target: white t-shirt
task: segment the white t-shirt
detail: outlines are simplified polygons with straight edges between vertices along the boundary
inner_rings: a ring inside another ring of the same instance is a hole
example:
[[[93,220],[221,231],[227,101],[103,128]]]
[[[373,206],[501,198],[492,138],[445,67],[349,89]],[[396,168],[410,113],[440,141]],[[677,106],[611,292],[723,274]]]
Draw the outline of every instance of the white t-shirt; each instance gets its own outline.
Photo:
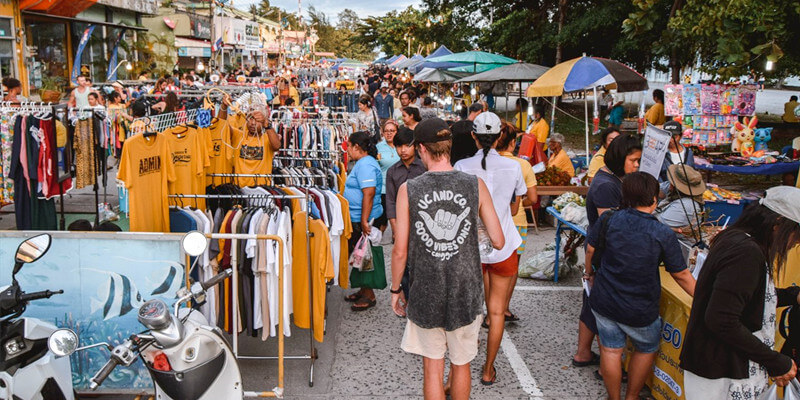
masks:
[[[482,150],[478,151],[475,156],[460,160],[454,165],[454,169],[477,176],[483,180],[489,191],[505,237],[505,246],[499,250],[494,249],[486,256],[481,255],[481,262],[487,264],[498,263],[504,261],[512,255],[522,243],[521,237],[514,223],[511,213],[510,205],[516,196],[523,196],[528,192],[519,163],[511,159],[499,155],[497,151],[492,148],[486,158],[486,170],[482,168],[481,163],[483,156]]]
[[[675,165],[681,164],[685,163],[686,158],[685,151],[677,152],[678,153],[669,151],[668,153],[670,157],[672,164]]]

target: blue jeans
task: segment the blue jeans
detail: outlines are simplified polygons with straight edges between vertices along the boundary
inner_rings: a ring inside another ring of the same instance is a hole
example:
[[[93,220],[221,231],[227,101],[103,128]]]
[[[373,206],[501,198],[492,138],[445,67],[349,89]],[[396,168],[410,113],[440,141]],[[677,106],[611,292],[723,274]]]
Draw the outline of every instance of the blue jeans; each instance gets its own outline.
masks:
[[[637,352],[644,353],[653,353],[658,351],[661,338],[662,322],[661,316],[648,325],[643,327],[634,327],[622,324],[607,318],[596,312],[592,311],[596,319],[599,338],[603,347],[614,349],[620,349],[626,347],[626,339],[630,338]]]

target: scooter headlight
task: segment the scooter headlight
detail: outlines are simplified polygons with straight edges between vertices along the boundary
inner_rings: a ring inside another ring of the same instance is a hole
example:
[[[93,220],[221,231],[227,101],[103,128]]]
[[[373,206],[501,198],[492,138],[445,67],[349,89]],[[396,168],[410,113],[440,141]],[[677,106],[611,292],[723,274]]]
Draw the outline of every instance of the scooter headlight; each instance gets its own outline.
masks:
[[[16,338],[14,338],[5,342],[4,347],[7,356],[14,356],[22,352],[25,348],[24,342]]]

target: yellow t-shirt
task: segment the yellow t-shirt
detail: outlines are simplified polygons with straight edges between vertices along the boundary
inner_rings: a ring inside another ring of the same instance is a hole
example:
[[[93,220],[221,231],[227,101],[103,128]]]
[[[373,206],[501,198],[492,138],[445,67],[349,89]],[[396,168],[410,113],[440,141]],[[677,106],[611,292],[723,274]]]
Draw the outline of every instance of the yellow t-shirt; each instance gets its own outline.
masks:
[[[517,112],[514,117],[514,121],[515,121],[513,125],[518,128],[522,132],[523,132],[527,131],[528,125],[528,117],[527,112],[523,113]]]
[[[205,194],[206,183],[205,170],[210,164],[206,147],[203,143],[201,135],[196,129],[183,126],[178,126],[166,130],[162,133],[167,140],[170,150],[170,156],[169,160],[172,164],[175,172],[175,181],[169,183],[169,194]],[[205,209],[205,201],[201,199],[185,199],[180,203],[192,205],[197,208]]]
[[[339,286],[346,290],[349,286],[349,256],[348,241],[352,234],[353,229],[351,219],[350,221],[349,202],[340,194],[336,194],[336,196],[341,203],[344,222],[344,230],[341,236],[340,246],[339,275]]]
[[[522,174],[525,181],[526,187],[530,188],[538,185],[532,167],[529,162],[523,159],[516,157],[511,152],[499,152],[500,155],[516,161],[520,164],[522,170]],[[524,208],[520,205],[517,213],[512,217],[516,226],[527,227],[528,224]]]
[[[268,138],[268,132],[261,135],[251,135],[247,134],[241,139],[241,143],[238,149],[234,151],[233,162],[234,173],[239,174],[271,174],[274,152]],[[270,182],[266,178],[240,177],[237,180],[239,187],[250,186],[255,186],[258,184],[266,184]]]
[[[653,125],[663,125],[666,121],[664,106],[662,103],[656,103],[646,112],[645,117],[646,121]]]
[[[232,159],[233,149],[237,144],[232,142],[230,126],[224,120],[214,119],[210,127],[201,130],[205,136],[205,144],[207,147],[210,166],[206,170],[206,174],[230,174],[233,170]],[[206,176],[206,185],[220,185],[226,182],[230,182],[230,178]]]
[[[169,232],[169,213],[168,182],[175,181],[175,172],[170,159],[169,146],[166,137],[162,134],[157,134],[153,136],[136,135],[126,140],[123,147],[118,178],[124,182],[129,192],[128,198],[130,219],[130,232]]]
[[[289,93],[291,98],[293,98],[294,102],[294,106],[300,106],[300,99],[298,90],[294,86],[290,86],[289,89]]]
[[[542,144],[542,149],[545,150],[547,149],[546,143],[549,133],[550,128],[548,123],[543,117],[533,124],[531,128],[529,133],[533,134],[537,139],[538,143]]]
[[[555,166],[563,171],[567,172],[570,177],[574,177],[575,175],[574,166],[566,153],[563,149],[551,157],[548,162],[548,166]]]
[[[292,233],[292,294],[294,321],[295,325],[300,328],[307,329],[310,327],[309,285],[308,266],[307,239],[306,232],[307,220],[306,212],[300,211],[296,211],[293,216]]]
[[[606,150],[603,146],[598,151],[592,158],[589,164],[588,169],[587,175],[589,178],[593,178],[599,169],[605,166],[604,157]]]
[[[334,271],[330,238],[327,228],[321,220],[312,220],[309,224],[309,231],[314,234],[311,239],[311,282],[313,286],[313,304],[309,306],[309,282],[305,234],[306,216],[305,212],[298,212],[294,214],[293,237],[293,249],[292,288],[294,320],[297,327],[305,329],[310,328],[309,314],[313,311],[313,333],[315,340],[322,343],[324,332],[326,291],[326,280],[333,279]]]
[[[794,111],[800,104],[796,101],[790,101],[784,104],[784,114],[782,117],[783,121],[793,123],[799,122],[798,118],[795,116]]]

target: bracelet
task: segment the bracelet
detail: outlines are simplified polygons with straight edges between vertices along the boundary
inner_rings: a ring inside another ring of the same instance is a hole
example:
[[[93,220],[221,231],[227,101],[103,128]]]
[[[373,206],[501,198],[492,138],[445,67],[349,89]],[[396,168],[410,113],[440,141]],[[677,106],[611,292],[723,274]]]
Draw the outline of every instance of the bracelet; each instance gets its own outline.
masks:
[[[588,273],[584,271],[583,276],[587,277],[591,277],[595,275],[595,273],[594,272],[590,273]]]
[[[400,294],[402,291],[402,285],[400,285],[397,290],[391,289],[390,287],[390,293],[395,294]]]

